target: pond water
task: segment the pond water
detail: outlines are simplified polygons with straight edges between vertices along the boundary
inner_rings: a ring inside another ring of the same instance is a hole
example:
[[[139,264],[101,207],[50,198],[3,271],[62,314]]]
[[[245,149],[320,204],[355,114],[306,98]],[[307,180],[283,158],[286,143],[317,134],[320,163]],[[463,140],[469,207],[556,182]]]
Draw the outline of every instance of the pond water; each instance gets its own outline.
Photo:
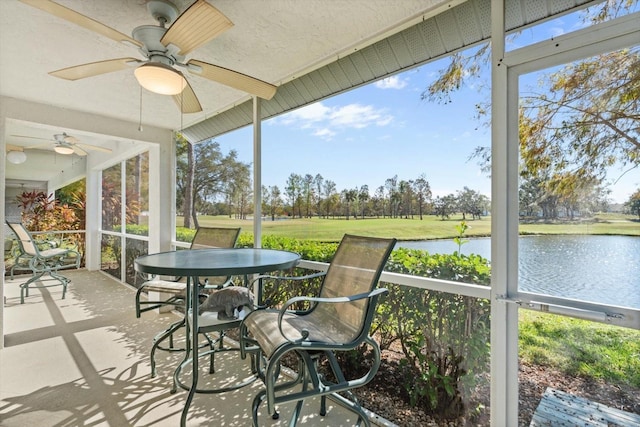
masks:
[[[640,308],[640,237],[618,236],[565,235],[554,235],[550,236],[521,236],[519,240],[519,288],[525,291],[588,301],[635,308]],[[398,242],[399,247],[425,250],[431,253],[452,253],[459,248],[452,240]],[[462,245],[461,252],[465,254],[474,253],[490,259],[490,238],[477,238]]]

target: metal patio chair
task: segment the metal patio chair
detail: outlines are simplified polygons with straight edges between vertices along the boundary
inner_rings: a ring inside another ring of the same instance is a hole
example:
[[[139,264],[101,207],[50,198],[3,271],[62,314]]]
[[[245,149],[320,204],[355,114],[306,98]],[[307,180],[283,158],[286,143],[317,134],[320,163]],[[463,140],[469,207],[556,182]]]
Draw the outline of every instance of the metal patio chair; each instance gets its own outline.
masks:
[[[380,366],[380,347],[369,335],[379,296],[388,293],[384,288],[376,288],[380,275],[397,240],[345,235],[342,240],[324,277],[317,297],[298,296],[290,299],[280,308],[258,309],[248,314],[242,322],[240,329],[241,357],[258,352],[259,356],[252,359],[256,363],[255,368],[266,387],[252,400],[253,426],[258,426],[257,412],[261,403],[266,399],[269,414],[276,420],[279,416],[275,405],[287,402],[297,402],[291,422],[295,426],[305,398],[321,395],[320,415],[326,415],[326,396],[331,395],[337,402],[358,415],[358,424],[362,421],[369,426],[368,418],[350,390],[364,385],[373,379]],[[349,378],[340,366],[336,353],[358,349],[363,343],[372,349],[373,357],[372,365],[366,374],[357,378]],[[290,354],[297,356],[298,364],[297,376],[292,379],[279,378],[281,359]],[[319,361],[324,357],[331,372],[329,376],[319,371]],[[292,310],[305,303],[305,310]],[[343,396],[345,391],[349,398]],[[291,388],[300,385],[296,390]]]
[[[154,277],[142,284],[136,293],[135,300],[136,317],[140,318],[142,313],[151,310],[165,306],[172,306],[184,309],[185,303],[186,282],[180,278],[174,278],[170,280]],[[233,248],[236,244],[241,228],[217,227],[199,227],[196,231],[189,250],[220,248]],[[166,351],[185,351],[185,347],[175,347],[173,334],[185,325],[185,319],[182,318],[154,337],[150,356],[152,377],[156,376],[155,353],[158,349]],[[232,284],[231,277],[211,277],[198,284],[199,290],[205,297],[207,290],[220,289]],[[142,300],[142,294],[154,291],[168,296],[163,299],[152,300],[148,299]],[[217,342],[221,342],[222,337],[212,340],[206,336],[211,349]],[[162,343],[168,339],[169,343],[167,347],[163,347]],[[214,371],[212,355],[210,371]]]
[[[29,286],[46,275],[50,276],[52,280],[58,282],[54,284],[41,284],[45,287],[63,286],[62,299],[66,296],[67,285],[71,280],[57,272],[64,269],[79,268],[81,261],[81,255],[75,250],[68,248],[57,247],[56,243],[49,241],[38,242],[21,222],[5,221],[8,226],[16,236],[19,244],[10,273],[13,280],[14,270],[24,270],[33,272],[31,278],[20,285],[20,296],[21,304],[24,304],[24,298],[29,296]]]

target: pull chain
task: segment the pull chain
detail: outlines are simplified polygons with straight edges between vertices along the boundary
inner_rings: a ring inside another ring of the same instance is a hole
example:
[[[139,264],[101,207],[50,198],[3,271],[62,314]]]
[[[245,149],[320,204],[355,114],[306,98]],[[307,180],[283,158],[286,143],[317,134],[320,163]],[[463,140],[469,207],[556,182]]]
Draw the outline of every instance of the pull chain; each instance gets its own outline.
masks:
[[[143,90],[141,85],[140,88],[140,96],[139,109],[140,107],[139,116],[139,124],[138,131],[141,132],[143,131],[142,122],[142,94]]]

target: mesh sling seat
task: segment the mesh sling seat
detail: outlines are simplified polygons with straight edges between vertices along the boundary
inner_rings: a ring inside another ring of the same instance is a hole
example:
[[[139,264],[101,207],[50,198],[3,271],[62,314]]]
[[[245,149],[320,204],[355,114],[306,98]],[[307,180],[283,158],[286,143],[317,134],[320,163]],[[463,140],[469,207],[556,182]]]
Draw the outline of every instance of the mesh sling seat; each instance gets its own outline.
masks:
[[[13,279],[14,269],[24,270],[28,270],[32,272],[31,278],[20,285],[20,294],[21,304],[24,304],[24,298],[29,296],[29,285],[39,280],[45,275],[49,275],[53,281],[59,282],[58,283],[45,285],[45,284],[40,285],[45,287],[58,286],[63,286],[62,299],[64,299],[66,295],[67,286],[70,280],[57,272],[61,270],[73,268],[79,268],[81,260],[81,255],[75,250],[66,248],[56,247],[50,242],[37,242],[22,223],[6,221],[6,223],[18,239],[19,246],[19,250],[15,257],[10,273]],[[47,245],[49,249],[40,249],[39,245]]]
[[[135,298],[136,317],[140,318],[143,312],[169,305],[184,308],[185,304],[186,282],[179,278],[168,280],[154,277],[142,284],[136,293]],[[215,227],[199,227],[195,234],[189,250],[220,248],[231,248],[235,247],[241,228]],[[151,369],[151,376],[156,377],[155,353],[158,349],[166,351],[185,351],[185,347],[178,347],[174,345],[173,335],[176,331],[185,326],[185,319],[182,318],[154,337],[150,355]],[[200,290],[205,292],[209,289],[220,289],[232,284],[230,277],[212,277],[198,284]],[[166,299],[150,300],[141,300],[144,292],[156,292],[167,295]],[[207,335],[208,345],[213,348],[217,341],[221,342],[222,337],[212,341]],[[210,371],[214,371],[214,362],[212,354]],[[162,343],[168,339],[169,343],[167,347],[163,347]]]
[[[369,421],[365,413],[349,390],[364,385],[373,379],[379,368],[381,359],[379,345],[368,335],[379,297],[388,291],[383,288],[376,288],[380,275],[397,240],[344,235],[323,279],[318,297],[295,297],[290,299],[280,308],[258,309],[248,314],[241,324],[240,331],[241,357],[258,352],[259,356],[254,358],[259,376],[265,384],[265,389],[255,396],[252,406],[253,425],[258,426],[258,407],[266,399],[268,413],[276,420],[279,416],[275,405],[287,402],[297,402],[290,425],[296,425],[305,397],[321,396],[320,416],[326,414],[326,396],[331,395],[335,401],[358,415],[358,424],[362,421],[369,426]],[[340,365],[336,353],[355,349],[365,344],[372,350],[373,362],[368,372],[357,378],[348,378]],[[281,359],[290,354],[295,355],[298,361],[297,377],[291,379],[279,378]],[[318,360],[326,358],[332,375],[325,375],[318,370]],[[299,307],[302,302],[308,309],[292,311],[291,307]],[[345,391],[349,398],[341,396]]]

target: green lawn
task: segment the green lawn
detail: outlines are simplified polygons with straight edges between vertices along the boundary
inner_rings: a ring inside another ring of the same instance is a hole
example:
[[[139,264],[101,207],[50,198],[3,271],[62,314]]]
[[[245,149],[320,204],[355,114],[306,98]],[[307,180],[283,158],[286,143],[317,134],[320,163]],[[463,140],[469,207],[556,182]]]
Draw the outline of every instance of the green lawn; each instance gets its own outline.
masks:
[[[599,379],[616,383],[621,383],[640,388],[640,331],[561,316],[524,310],[520,310],[519,336],[521,360],[533,364],[551,367],[571,375]]]
[[[305,218],[288,219],[262,222],[262,233],[308,240],[323,241],[339,241],[344,233],[373,236],[394,237],[400,240],[419,240],[451,238],[456,234],[455,226],[462,220],[462,216],[454,216],[446,221],[434,216],[426,216],[421,221],[417,216],[412,219],[378,219],[374,218],[345,220],[344,218],[335,219]],[[640,223],[631,216],[611,215],[599,215],[595,220],[554,223],[523,223],[520,227],[521,234],[603,234],[640,236]],[[243,232],[253,233],[252,219],[242,220],[221,216],[200,216],[199,223],[204,226],[240,226]],[[465,236],[489,236],[491,232],[491,217],[484,217],[479,220],[467,220],[469,227]],[[182,218],[178,216],[177,223],[180,227],[183,223]]]

